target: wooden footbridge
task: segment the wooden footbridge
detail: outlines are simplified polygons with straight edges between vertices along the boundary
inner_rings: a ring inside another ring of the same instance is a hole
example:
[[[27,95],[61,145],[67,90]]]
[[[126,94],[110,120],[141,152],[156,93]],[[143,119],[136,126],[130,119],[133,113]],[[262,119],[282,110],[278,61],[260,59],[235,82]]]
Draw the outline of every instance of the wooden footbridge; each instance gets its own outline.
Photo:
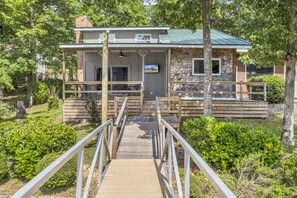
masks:
[[[179,128],[176,123],[178,119],[178,115],[169,115],[171,112],[164,110],[160,109],[158,97],[155,108],[156,112],[155,117],[135,116],[128,116],[127,108],[128,98],[125,98],[115,121],[111,119],[97,128],[71,148],[17,192],[12,196],[13,198],[30,197],[52,176],[70,159],[76,155],[78,156],[78,161],[76,187],[76,198],[85,197],[107,197],[147,198],[162,197],[190,197],[190,163],[195,163],[217,191],[218,197],[236,197],[214,172],[182,137],[178,133]],[[93,138],[97,138],[97,143],[92,162],[88,171],[88,177],[84,179],[84,148]],[[182,148],[183,152],[182,158],[176,151],[176,147]],[[179,168],[183,168],[184,172],[183,177],[181,177]],[[173,121],[172,125],[168,122]]]

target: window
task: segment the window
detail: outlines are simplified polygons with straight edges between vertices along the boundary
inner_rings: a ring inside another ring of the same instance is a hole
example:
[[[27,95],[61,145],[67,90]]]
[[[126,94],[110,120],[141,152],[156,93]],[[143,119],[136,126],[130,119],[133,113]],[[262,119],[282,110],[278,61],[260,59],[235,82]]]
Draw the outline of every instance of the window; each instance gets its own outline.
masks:
[[[118,67],[112,66],[114,67],[108,68],[108,81],[128,81],[128,67]],[[109,84],[109,89],[116,90],[122,90],[127,88],[126,85],[112,85],[112,88]],[[97,68],[96,71],[96,80],[98,81],[102,81],[102,68]],[[98,89],[101,90],[101,86],[102,85],[98,86]]]
[[[248,65],[247,65],[246,69],[247,69],[246,71],[247,79],[253,76],[258,76],[266,74],[271,74],[272,76],[274,72],[274,68],[273,66],[263,67],[257,67],[256,65],[252,64]]]
[[[151,41],[151,34],[136,34],[136,43],[150,43]]]
[[[195,75],[204,75],[204,59],[202,58],[193,58],[192,67],[192,74]],[[220,75],[221,73],[221,58],[213,58],[212,61],[212,74],[215,75]]]
[[[110,34],[108,35],[109,39],[108,37],[108,43],[115,43],[115,34]],[[99,43],[102,43],[103,41],[103,34],[99,34]]]

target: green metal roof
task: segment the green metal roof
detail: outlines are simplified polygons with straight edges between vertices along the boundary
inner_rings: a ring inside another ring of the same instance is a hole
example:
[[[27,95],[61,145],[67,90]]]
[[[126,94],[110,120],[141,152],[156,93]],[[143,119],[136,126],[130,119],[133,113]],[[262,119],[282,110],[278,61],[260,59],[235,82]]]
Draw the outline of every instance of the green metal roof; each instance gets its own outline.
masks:
[[[163,34],[159,34],[159,42],[162,43],[174,44],[187,45],[203,45],[203,31],[202,29],[198,29],[194,32],[188,29],[171,29],[166,31],[168,32]],[[214,29],[211,29],[211,43],[214,45],[241,45],[250,46],[251,44],[250,42],[237,38],[219,31]]]

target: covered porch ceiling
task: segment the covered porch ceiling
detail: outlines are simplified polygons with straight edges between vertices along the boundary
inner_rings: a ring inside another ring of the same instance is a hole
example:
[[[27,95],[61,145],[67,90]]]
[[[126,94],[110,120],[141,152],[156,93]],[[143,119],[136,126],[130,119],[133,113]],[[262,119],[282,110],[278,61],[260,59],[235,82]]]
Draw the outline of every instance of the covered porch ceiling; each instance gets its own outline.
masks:
[[[162,50],[166,50],[170,48],[194,48],[201,49],[205,46],[201,45],[188,45],[182,44],[184,45],[176,44],[168,44],[164,43],[160,44],[148,43],[136,43],[132,44],[128,43],[119,44],[111,43],[107,46],[111,49],[115,50],[119,50],[128,49],[137,51],[138,50],[150,50],[155,49]],[[102,50],[103,46],[104,45],[99,43],[97,44],[93,44],[81,43],[79,44],[60,44],[60,48],[65,51],[95,51]],[[217,49],[236,49],[238,53],[239,52],[242,52],[247,50],[251,47],[250,46],[242,45],[212,45],[212,48]]]

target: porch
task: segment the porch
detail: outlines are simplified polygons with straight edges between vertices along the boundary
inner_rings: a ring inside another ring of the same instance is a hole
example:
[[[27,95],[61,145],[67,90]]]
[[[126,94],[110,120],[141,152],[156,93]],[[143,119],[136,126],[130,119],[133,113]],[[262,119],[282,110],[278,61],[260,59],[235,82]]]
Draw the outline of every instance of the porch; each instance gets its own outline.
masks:
[[[217,86],[228,87],[221,90],[230,90],[228,91],[213,91],[213,116],[220,118],[268,118],[266,95],[266,83],[238,82],[225,82],[213,82],[211,86]],[[170,87],[168,97],[159,97],[160,101],[160,106],[162,113],[169,114],[175,114],[179,116],[179,120],[188,117],[195,117],[203,115],[203,82],[170,82]],[[149,97],[145,97],[144,92],[143,81],[119,81],[115,82],[109,82],[108,117],[116,117],[123,102],[123,97],[128,97],[128,110],[129,116],[155,116],[155,109],[156,105],[155,98]],[[87,120],[91,118],[86,108],[87,101],[91,99],[95,101],[97,106],[97,111],[101,112],[101,81],[91,81],[77,82],[65,82],[65,90],[63,94],[63,118],[64,122],[69,122]],[[253,87],[261,87],[260,91],[254,89]]]

